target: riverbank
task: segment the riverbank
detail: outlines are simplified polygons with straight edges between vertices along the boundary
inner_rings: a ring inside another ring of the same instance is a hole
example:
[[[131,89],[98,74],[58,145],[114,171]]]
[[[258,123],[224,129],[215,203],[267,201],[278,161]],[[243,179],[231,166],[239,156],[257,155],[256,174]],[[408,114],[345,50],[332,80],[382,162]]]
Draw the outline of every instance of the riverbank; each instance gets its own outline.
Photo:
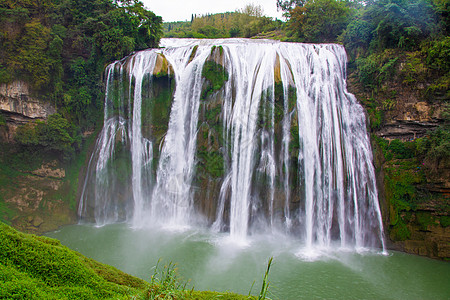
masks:
[[[162,299],[170,295],[173,299],[214,299],[218,297],[222,299],[250,299],[247,297],[230,293],[223,293],[191,291],[184,290],[182,284],[178,282],[174,269],[165,269],[160,273],[155,273],[155,277],[151,277],[150,283],[136,277],[127,274],[113,267],[100,263],[64,246],[57,240],[51,238],[22,233],[3,223],[0,223],[0,280],[0,299],[142,299]]]

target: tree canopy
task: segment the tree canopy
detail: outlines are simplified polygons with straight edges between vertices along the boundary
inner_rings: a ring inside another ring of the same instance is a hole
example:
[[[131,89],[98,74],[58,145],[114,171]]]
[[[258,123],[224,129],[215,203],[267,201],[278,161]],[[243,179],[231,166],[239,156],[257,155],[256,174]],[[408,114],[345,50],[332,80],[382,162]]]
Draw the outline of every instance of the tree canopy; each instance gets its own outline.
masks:
[[[162,18],[144,8],[142,2],[135,0],[41,0],[2,0],[0,4],[0,83],[9,83],[18,79],[28,82],[33,92],[41,98],[52,102],[57,108],[59,115],[42,124],[37,124],[29,133],[34,132],[39,144],[58,151],[67,152],[67,143],[71,142],[73,147],[75,139],[73,135],[76,131],[71,129],[71,139],[63,139],[47,142],[42,136],[52,137],[44,132],[55,132],[52,128],[55,120],[60,124],[68,123],[79,127],[83,130],[90,128],[101,118],[103,99],[101,86],[102,75],[105,65],[114,60],[120,59],[134,51],[157,46],[162,35]],[[25,140],[19,137],[19,141],[26,146]]]
[[[337,37],[346,27],[350,19],[351,13],[350,7],[345,2],[333,0],[311,0],[301,5],[297,5],[290,10],[290,29],[296,33],[300,39],[309,42],[330,42],[335,41]]]
[[[250,4],[234,12],[230,12],[201,16],[193,15],[190,22],[175,22],[165,23],[164,33],[165,37],[190,38],[206,38],[253,37],[261,33],[275,30],[281,28],[282,22],[265,16],[261,6]]]

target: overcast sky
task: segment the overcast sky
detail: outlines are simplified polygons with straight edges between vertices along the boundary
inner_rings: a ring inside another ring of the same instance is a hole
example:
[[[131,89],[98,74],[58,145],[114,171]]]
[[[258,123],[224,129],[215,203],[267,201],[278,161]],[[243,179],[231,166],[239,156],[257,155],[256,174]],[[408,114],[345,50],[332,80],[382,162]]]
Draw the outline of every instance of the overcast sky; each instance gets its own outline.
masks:
[[[164,22],[190,20],[192,14],[202,14],[212,13],[231,12],[242,8],[247,4],[252,3],[256,5],[260,5],[263,9],[264,15],[275,18],[282,19],[281,12],[277,12],[276,0],[251,0],[247,1],[243,0],[142,0],[146,8],[152,11],[157,15],[161,16]]]

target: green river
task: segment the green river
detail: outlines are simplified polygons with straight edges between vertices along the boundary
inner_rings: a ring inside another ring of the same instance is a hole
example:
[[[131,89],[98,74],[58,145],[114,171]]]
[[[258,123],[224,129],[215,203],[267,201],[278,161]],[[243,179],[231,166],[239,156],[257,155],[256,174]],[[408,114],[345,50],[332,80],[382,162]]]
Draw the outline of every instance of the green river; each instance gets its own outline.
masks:
[[[318,249],[305,251],[299,241],[281,234],[274,234],[250,237],[246,243],[237,243],[231,240],[226,233],[212,233],[206,229],[187,228],[182,230],[158,229],[134,229],[125,224],[115,224],[101,227],[89,225],[75,225],[66,227],[46,235],[58,239],[66,246],[96,260],[116,267],[128,273],[149,281],[159,260],[160,269],[165,264],[176,263],[179,275],[189,288],[193,287],[198,290],[230,291],[245,294],[258,294],[268,259],[273,256],[273,262],[269,276],[269,295],[271,299],[450,299],[450,263],[397,252],[389,251],[389,255],[383,255],[378,252],[365,250],[356,251],[343,249],[337,250]]]

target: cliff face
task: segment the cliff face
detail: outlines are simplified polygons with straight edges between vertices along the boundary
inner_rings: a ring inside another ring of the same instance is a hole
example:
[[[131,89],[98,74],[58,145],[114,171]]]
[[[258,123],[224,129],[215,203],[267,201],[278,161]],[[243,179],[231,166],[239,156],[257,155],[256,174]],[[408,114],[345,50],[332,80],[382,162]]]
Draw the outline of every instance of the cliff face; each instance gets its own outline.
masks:
[[[36,158],[21,154],[14,140],[14,137],[17,127],[35,120],[46,120],[49,116],[57,111],[50,103],[43,101],[32,95],[28,84],[23,81],[16,81],[12,83],[0,85],[0,112],[5,121],[0,127],[0,138],[1,150],[0,159],[2,166],[0,173],[0,218],[10,223],[16,227],[27,232],[38,233],[56,229],[61,225],[76,222],[75,200],[70,204],[66,197],[71,193],[73,181],[68,178],[65,168],[62,163],[50,157],[46,157],[40,153],[36,153]]]
[[[350,91],[361,101],[366,108],[371,124],[372,139],[379,192],[387,240],[390,248],[414,254],[441,259],[450,259],[450,228],[449,224],[450,190],[450,162],[445,159],[436,160],[418,159],[417,150],[422,140],[444,123],[442,112],[448,100],[444,94],[431,94],[426,91],[433,83],[433,78],[424,77],[411,83],[406,81],[404,75],[405,62],[400,60],[391,77],[372,91],[364,88],[357,77],[356,72],[350,74],[348,82]]]
[[[15,81],[9,84],[0,84],[0,110],[6,121],[6,126],[0,129],[0,139],[7,142],[13,142],[14,134],[18,126],[22,125],[34,119],[45,120],[50,115],[56,112],[56,109],[49,103],[38,99],[31,95],[28,83],[21,81]]]
[[[386,234],[390,247],[410,253],[443,259],[450,258],[450,228],[448,212],[450,189],[450,162],[443,160],[431,165],[427,162],[414,162],[414,168],[404,168],[405,162],[409,164],[410,160],[396,158],[387,160],[376,138],[381,138],[389,142],[394,139],[407,142],[426,136],[430,130],[436,129],[444,121],[440,118],[444,102],[438,98],[424,97],[422,91],[426,88],[426,84],[412,86],[398,83],[398,78],[394,78],[391,83],[385,86],[378,101],[383,103],[383,122],[378,126],[372,128],[372,133],[375,162]],[[16,227],[29,232],[41,233],[76,221],[76,188],[78,184],[78,173],[69,175],[65,166],[59,162],[49,158],[24,168],[18,168],[0,173],[0,207],[1,217],[11,223]],[[5,148],[1,156],[4,161],[9,159],[7,153],[14,144],[14,134],[18,126],[34,120],[46,120],[48,116],[56,112],[55,108],[49,103],[32,96],[28,84],[22,81],[16,81],[8,85],[0,85],[0,109],[6,124],[0,126],[0,140]],[[394,198],[396,180],[401,183],[403,179],[399,174],[410,174],[413,178],[411,183],[418,195],[412,206],[401,206]],[[350,74],[348,82],[350,91],[368,107],[366,99],[374,97],[362,88],[357,79]],[[199,193],[214,190],[217,184],[213,179],[200,184],[204,188]],[[209,212],[208,203],[202,203],[203,209]],[[165,69],[162,63],[159,69]],[[199,140],[200,146],[205,141]],[[205,200],[211,196],[204,195]]]
[[[48,231],[57,229],[61,225],[74,223],[76,221],[75,202],[71,205],[64,196],[71,193],[70,184],[66,177],[66,172],[64,168],[60,167],[58,161],[50,161],[31,171],[17,171],[13,176],[12,180],[14,184],[0,187],[0,191],[3,195],[4,204],[7,208],[10,214],[6,218],[14,227],[26,232],[35,233],[42,233]]]

